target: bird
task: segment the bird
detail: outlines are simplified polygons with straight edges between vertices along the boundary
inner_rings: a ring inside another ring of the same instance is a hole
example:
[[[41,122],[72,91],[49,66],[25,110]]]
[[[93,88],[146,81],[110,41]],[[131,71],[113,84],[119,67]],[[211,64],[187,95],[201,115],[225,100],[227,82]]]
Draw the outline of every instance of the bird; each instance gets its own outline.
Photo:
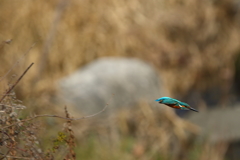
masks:
[[[183,110],[191,110],[197,112],[199,111],[191,107],[190,106],[189,104],[179,101],[179,100],[168,97],[162,97],[155,100],[156,101],[160,102],[158,103],[164,104],[170,107]]]

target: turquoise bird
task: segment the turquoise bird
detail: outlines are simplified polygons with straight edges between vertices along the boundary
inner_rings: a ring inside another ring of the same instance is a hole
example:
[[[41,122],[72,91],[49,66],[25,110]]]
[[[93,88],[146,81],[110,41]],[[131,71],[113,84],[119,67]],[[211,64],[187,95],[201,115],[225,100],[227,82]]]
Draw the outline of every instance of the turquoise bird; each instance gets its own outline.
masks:
[[[164,104],[173,108],[184,110],[191,110],[197,112],[198,112],[197,110],[191,107],[186,103],[179,101],[179,100],[168,97],[164,97],[154,100],[157,101],[162,104]]]

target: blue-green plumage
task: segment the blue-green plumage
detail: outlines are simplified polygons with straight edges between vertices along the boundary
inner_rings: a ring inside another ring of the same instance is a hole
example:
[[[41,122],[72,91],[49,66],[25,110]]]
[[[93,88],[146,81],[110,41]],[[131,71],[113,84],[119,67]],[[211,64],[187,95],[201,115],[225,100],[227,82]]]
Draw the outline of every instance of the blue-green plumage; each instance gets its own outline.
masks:
[[[164,104],[173,108],[175,108],[185,110],[192,110],[196,112],[198,112],[197,110],[191,107],[190,106],[189,104],[179,101],[179,100],[168,97],[164,97],[154,100],[157,101],[160,103]]]

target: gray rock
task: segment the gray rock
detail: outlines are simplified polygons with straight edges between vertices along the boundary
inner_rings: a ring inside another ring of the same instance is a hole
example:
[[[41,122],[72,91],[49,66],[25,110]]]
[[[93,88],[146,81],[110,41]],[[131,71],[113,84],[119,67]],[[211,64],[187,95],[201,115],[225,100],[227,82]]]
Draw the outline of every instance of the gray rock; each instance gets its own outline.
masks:
[[[226,142],[239,141],[240,139],[240,106],[236,106],[238,107],[233,107],[214,109],[206,111],[201,111],[197,114],[191,114],[188,118],[191,122],[199,126],[202,130],[202,134],[203,136],[207,136],[211,142],[215,143],[216,142],[222,142],[222,141]]]
[[[143,101],[148,103],[155,104],[154,100],[160,97],[160,84],[159,77],[156,71],[148,64],[140,60],[131,58],[101,58],[89,64],[63,79],[59,81],[59,85],[60,93],[62,98],[67,104],[69,103],[76,107],[81,113],[88,113],[86,114],[94,113],[100,110],[108,103],[111,110],[123,107],[130,107],[134,106]]]
[[[240,158],[240,115],[240,105],[238,104],[237,106],[231,107],[222,108],[214,109],[203,112],[199,112],[199,114],[193,114],[189,116],[188,120],[197,125],[201,128],[201,134],[200,138],[209,140],[210,143],[214,145],[222,144],[224,143],[228,145],[228,147],[225,154],[225,158],[230,160],[239,160]]]

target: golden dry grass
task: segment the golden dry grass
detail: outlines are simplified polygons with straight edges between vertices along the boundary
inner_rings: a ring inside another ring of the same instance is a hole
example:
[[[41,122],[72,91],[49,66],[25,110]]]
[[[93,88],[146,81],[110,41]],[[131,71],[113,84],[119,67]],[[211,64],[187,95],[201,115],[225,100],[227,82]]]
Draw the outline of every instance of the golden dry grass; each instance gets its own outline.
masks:
[[[182,1],[173,0],[169,1],[160,0],[147,2],[134,0],[118,1],[105,0],[100,2],[96,0],[94,1],[80,1],[74,0],[67,2],[63,1],[12,1],[2,0],[0,7],[0,18],[1,22],[0,29],[0,40],[13,39],[12,44],[4,47],[5,52],[1,54],[1,59],[5,59],[3,63],[6,68],[2,66],[0,74],[4,74],[9,67],[35,42],[36,45],[18,68],[22,69],[32,62],[36,63],[31,73],[25,79],[24,84],[25,88],[18,87],[23,95],[29,93],[28,88],[37,92],[31,94],[40,94],[44,93],[51,88],[57,79],[71,73],[79,67],[97,58],[104,56],[125,56],[138,57],[147,61],[155,65],[164,77],[166,85],[170,95],[179,92],[183,94],[192,88],[203,90],[210,86],[222,84],[227,85],[233,78],[233,62],[236,52],[239,48],[239,29],[236,17],[237,13],[235,6],[232,1],[222,0],[217,2],[211,1],[196,1],[192,0]],[[224,85],[223,90],[228,87]]]

